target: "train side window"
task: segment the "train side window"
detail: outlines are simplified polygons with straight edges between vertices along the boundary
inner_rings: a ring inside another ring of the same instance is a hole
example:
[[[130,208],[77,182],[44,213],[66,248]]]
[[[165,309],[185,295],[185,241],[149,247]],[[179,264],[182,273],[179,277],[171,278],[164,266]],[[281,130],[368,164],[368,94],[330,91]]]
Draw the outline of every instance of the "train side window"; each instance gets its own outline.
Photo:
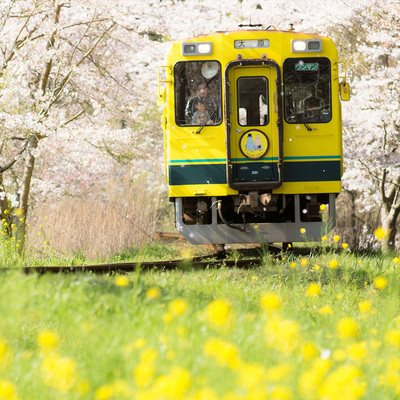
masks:
[[[175,64],[174,71],[175,103],[175,117],[177,126],[184,126],[219,125],[222,121],[221,88],[221,67],[219,62],[215,61],[192,61],[188,62],[179,62]]]
[[[269,124],[268,105],[268,79],[265,77],[240,77],[237,82],[238,112],[238,121],[241,126],[263,126]]]
[[[331,94],[331,67],[330,60],[326,58],[313,57],[307,58],[294,58],[286,59],[283,66],[283,75],[285,102],[285,120],[289,123],[322,123],[329,122],[332,117]]]

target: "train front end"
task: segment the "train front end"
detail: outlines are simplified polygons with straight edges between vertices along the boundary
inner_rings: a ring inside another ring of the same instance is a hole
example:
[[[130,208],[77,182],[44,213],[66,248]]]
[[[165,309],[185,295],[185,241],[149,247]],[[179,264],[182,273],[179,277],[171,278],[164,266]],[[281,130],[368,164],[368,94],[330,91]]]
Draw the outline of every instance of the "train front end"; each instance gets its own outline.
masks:
[[[342,162],[342,138],[340,90],[345,100],[349,85],[339,82],[337,50],[331,39],[289,31],[262,30],[243,30],[232,32],[223,32],[194,38],[173,44],[167,55],[166,65],[159,68],[159,104],[164,105],[162,125],[164,131],[166,178],[169,185],[169,196],[175,205],[176,229],[193,244],[261,243],[310,241],[319,240],[335,223],[335,199],[341,188]]]

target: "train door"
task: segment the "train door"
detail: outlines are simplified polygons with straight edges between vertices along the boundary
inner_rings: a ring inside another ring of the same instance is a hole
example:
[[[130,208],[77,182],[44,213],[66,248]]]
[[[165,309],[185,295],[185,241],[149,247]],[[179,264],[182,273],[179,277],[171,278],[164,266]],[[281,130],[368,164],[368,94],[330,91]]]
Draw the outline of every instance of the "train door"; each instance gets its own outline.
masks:
[[[282,148],[281,115],[281,96],[277,79],[277,73],[280,79],[279,69],[269,65],[243,65],[243,63],[227,68],[227,99],[226,110],[228,122],[227,139],[227,145],[228,183],[231,188],[249,190],[276,188],[282,184]]]

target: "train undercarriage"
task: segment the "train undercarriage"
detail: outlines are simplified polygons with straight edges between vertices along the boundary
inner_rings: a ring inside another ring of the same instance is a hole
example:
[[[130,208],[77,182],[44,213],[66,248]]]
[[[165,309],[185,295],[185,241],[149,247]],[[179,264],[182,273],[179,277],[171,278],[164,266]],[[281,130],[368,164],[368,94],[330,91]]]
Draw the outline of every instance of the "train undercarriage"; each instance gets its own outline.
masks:
[[[273,194],[269,192],[262,193],[255,191],[248,191],[235,196],[213,197],[193,197],[175,198],[175,214],[177,230],[193,244],[212,244],[297,242],[319,240],[329,229],[335,225],[335,204],[336,194]]]

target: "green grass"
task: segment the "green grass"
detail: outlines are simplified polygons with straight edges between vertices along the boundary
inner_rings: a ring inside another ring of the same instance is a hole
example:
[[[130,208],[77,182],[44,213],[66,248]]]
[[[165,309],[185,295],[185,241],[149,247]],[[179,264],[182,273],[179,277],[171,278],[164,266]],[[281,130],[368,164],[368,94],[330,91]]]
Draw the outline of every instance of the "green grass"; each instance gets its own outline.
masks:
[[[119,276],[83,274],[79,275],[24,275],[16,271],[4,272],[0,280],[0,399],[180,399],[184,400],[287,399],[397,399],[400,393],[400,263],[395,263],[392,257],[373,255],[357,256],[345,251],[337,254],[328,251],[307,257],[288,255],[283,259],[265,255],[263,266],[250,269],[216,269],[135,273]],[[181,250],[152,247],[142,251],[140,257],[176,257]],[[317,295],[309,296],[306,292],[312,283]],[[382,277],[383,289],[376,288],[376,277]],[[339,261],[336,269],[329,268],[331,259]]]

